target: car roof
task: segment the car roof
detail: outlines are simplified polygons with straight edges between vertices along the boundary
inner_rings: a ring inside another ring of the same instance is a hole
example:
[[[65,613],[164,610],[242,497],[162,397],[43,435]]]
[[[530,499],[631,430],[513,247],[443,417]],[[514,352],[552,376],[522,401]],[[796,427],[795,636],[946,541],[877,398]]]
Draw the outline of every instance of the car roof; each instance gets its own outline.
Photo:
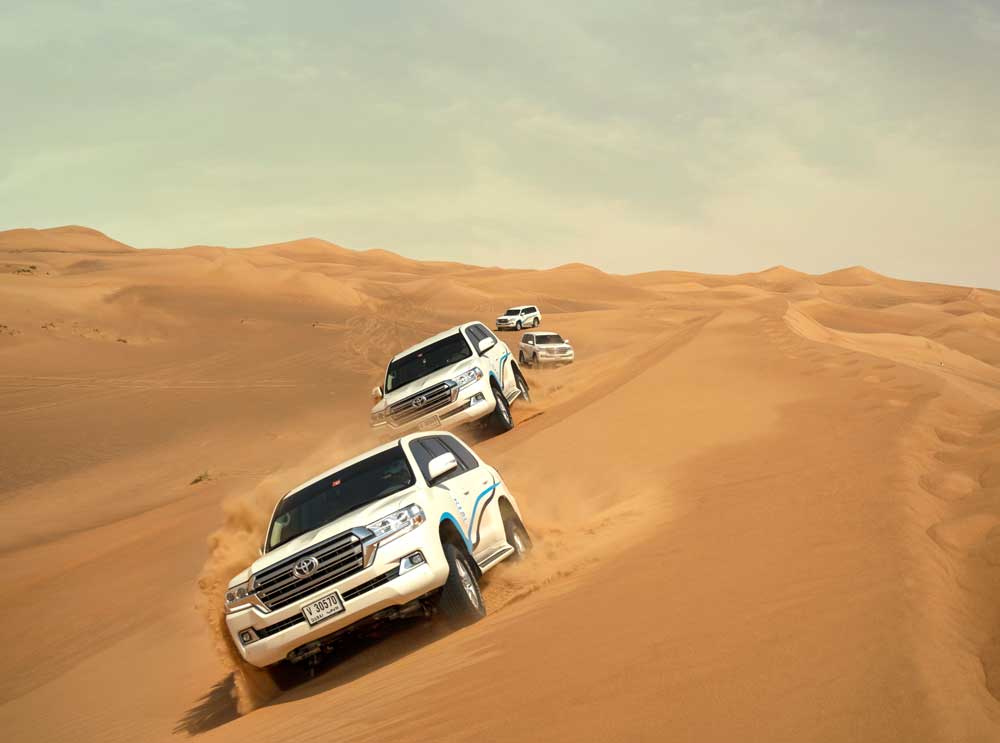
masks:
[[[561,338],[561,334],[557,331],[551,330],[542,331],[534,331],[527,333],[525,333],[522,337],[530,335],[535,337],[551,335],[559,335]]]
[[[482,324],[477,321],[472,321],[455,326],[423,340],[416,344],[398,353],[391,358],[390,362],[398,359],[433,343],[443,339],[473,325]]]
[[[414,440],[432,435],[454,435],[444,431],[423,431],[404,436],[368,450],[350,459],[341,462],[293,488],[283,495],[281,501],[324,478],[370,457],[398,446],[402,446]]]
[[[525,309],[529,307],[535,307],[535,305],[517,305],[515,306],[511,306],[506,309],[511,310],[516,310]]]

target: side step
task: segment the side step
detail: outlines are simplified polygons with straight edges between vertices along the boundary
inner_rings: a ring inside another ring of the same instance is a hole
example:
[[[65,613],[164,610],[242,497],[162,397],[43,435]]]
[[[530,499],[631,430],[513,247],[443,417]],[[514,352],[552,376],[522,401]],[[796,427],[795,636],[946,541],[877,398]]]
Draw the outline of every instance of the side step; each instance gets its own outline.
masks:
[[[508,556],[515,551],[513,546],[507,545],[506,544],[499,549],[495,551],[482,560],[478,561],[477,562],[481,570],[486,571],[491,565]]]

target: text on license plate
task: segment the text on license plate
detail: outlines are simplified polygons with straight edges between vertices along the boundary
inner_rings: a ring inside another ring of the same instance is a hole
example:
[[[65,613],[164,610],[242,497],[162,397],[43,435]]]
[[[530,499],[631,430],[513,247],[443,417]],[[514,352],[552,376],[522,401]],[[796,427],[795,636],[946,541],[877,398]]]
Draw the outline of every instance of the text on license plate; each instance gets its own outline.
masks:
[[[336,592],[325,597],[306,605],[302,609],[302,613],[309,624],[313,625],[329,617],[340,613],[344,611],[344,606],[340,597]]]

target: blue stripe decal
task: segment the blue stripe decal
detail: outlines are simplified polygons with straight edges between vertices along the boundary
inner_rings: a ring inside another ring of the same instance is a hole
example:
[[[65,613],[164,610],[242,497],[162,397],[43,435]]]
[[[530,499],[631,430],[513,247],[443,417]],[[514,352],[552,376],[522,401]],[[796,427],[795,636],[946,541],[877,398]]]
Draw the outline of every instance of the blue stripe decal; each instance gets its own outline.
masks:
[[[478,506],[483,498],[494,491],[499,484],[495,482],[494,483],[477,496],[472,512],[472,515],[470,519],[470,531],[475,524],[475,518]]]
[[[502,393],[503,391],[503,385],[504,361],[510,356],[509,352],[505,352],[501,357],[499,361],[500,369],[500,377],[499,382]]]
[[[448,520],[455,526],[465,542],[470,554],[472,555],[473,545],[458,521],[449,511],[442,514],[440,521]],[[470,530],[475,523],[475,518],[479,504],[483,498],[487,496],[491,493],[498,487],[499,483],[496,482],[488,487],[478,495],[474,504],[471,517],[469,521]]]

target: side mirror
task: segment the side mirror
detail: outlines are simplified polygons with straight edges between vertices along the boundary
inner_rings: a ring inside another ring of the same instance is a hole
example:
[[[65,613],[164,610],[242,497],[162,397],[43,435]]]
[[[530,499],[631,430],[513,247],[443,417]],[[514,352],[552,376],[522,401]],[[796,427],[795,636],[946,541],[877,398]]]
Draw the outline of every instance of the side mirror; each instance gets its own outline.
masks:
[[[478,350],[481,355],[489,350],[496,345],[496,341],[493,339],[488,337],[480,340],[478,344]]]
[[[373,388],[371,393],[373,401],[376,402],[380,401],[384,397],[383,391],[381,386],[377,386]]]
[[[458,463],[453,453],[448,452],[437,456],[430,460],[428,467],[429,484],[433,485],[443,476],[458,468]]]
[[[568,338],[564,338],[563,341],[568,345],[570,344],[570,340]]]

